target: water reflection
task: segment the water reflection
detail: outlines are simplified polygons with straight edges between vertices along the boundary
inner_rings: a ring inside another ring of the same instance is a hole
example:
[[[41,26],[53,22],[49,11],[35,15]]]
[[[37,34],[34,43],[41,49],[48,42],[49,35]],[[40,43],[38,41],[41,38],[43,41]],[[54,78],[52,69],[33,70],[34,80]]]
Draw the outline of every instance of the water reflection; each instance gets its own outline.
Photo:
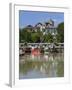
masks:
[[[35,78],[40,78],[55,77],[63,77],[64,75],[64,57],[63,53],[57,53],[59,54],[55,54],[41,55],[35,55],[37,56],[31,55],[25,55],[22,57],[20,57],[19,66],[19,77],[20,79]]]

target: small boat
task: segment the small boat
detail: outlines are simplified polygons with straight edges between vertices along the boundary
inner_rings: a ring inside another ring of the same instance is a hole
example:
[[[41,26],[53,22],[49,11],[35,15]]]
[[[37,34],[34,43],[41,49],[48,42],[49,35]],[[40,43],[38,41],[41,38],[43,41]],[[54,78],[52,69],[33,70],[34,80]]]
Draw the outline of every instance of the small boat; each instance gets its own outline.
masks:
[[[21,48],[19,50],[19,55],[21,56],[25,54],[24,50]]]
[[[31,51],[32,55],[40,55],[40,50],[37,48],[33,48]]]

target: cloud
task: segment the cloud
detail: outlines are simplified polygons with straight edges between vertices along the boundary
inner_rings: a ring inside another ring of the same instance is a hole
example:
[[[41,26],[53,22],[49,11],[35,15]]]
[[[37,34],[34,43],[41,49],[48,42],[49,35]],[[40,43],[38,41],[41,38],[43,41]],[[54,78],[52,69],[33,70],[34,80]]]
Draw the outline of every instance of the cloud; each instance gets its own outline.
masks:
[[[55,22],[57,22],[57,19],[51,19]]]

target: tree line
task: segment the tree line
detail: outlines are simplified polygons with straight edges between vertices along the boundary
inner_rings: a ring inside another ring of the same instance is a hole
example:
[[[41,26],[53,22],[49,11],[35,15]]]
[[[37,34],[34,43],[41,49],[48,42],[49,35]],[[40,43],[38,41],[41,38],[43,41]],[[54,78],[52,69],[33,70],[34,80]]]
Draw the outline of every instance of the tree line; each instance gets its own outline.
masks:
[[[54,42],[59,43],[63,43],[64,41],[64,22],[63,22],[59,24],[58,23],[57,30],[57,36],[56,34],[54,39],[54,36],[50,33],[48,33],[44,35],[43,34],[40,30],[37,30],[37,32],[30,32],[32,31],[27,28],[19,29],[19,41],[20,43],[24,42],[31,43],[41,43],[39,42],[46,43],[53,43]]]

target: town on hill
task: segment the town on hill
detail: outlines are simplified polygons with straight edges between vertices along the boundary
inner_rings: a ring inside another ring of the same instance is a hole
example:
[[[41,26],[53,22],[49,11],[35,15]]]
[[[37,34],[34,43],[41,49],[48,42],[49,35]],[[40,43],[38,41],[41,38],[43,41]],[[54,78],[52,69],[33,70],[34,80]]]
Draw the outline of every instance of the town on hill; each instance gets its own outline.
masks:
[[[43,22],[45,23],[38,22],[35,26],[29,25],[28,25],[21,29],[20,27],[19,33],[20,31],[19,36],[19,40],[21,44],[21,42],[34,43],[39,43],[43,42],[52,43],[52,42],[63,43],[64,41],[64,22],[59,23],[56,27],[54,24],[54,22],[51,18],[50,20],[47,21],[49,22]]]

